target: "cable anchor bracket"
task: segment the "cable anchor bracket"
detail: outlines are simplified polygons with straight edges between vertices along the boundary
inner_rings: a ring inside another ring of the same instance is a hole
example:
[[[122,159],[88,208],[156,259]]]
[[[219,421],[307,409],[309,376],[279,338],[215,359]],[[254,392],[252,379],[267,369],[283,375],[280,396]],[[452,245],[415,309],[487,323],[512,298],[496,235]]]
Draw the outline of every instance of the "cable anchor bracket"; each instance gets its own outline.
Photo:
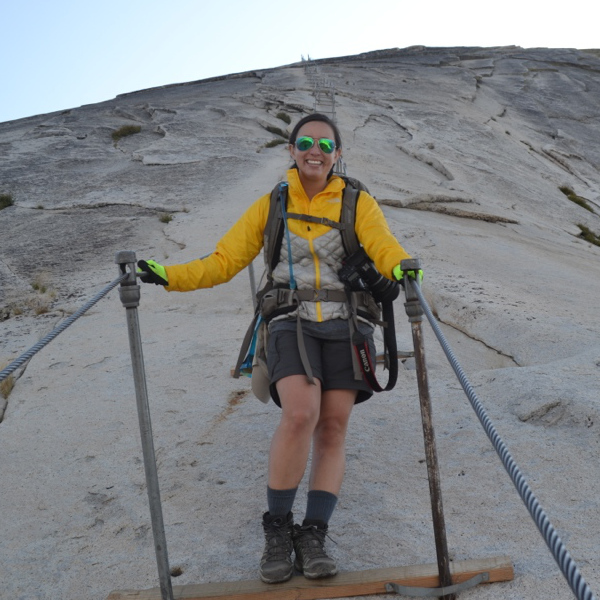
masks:
[[[434,588],[411,587],[399,585],[395,583],[386,583],[385,588],[387,593],[394,593],[411,597],[441,597],[457,593],[474,587],[478,585],[489,581],[490,577],[489,572],[483,572],[463,582],[449,586]]]

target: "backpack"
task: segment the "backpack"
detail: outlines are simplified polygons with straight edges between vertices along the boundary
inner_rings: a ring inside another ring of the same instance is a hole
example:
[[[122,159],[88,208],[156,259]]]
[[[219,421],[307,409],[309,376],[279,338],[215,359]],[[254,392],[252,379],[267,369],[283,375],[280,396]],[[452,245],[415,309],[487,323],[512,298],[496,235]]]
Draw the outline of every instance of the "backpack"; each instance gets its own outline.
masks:
[[[269,211],[264,231],[264,258],[267,283],[258,291],[255,315],[246,333],[233,374],[238,379],[241,373],[251,374],[253,391],[260,400],[267,403],[270,397],[266,355],[269,321],[275,317],[294,311],[302,300],[311,300],[347,302],[353,316],[349,320],[356,379],[365,378],[374,391],[392,390],[397,378],[397,355],[392,302],[377,302],[367,289],[350,291],[330,290],[300,290],[277,287],[273,283],[272,273],[279,261],[285,230],[286,219],[291,218],[327,225],[340,231],[346,257],[362,256],[372,266],[355,233],[356,205],[361,191],[369,192],[367,187],[357,179],[343,176],[345,187],[343,193],[340,221],[332,221],[326,218],[286,212],[287,183],[282,182],[275,186],[271,192]],[[385,327],[386,366],[391,371],[387,387],[382,388],[374,377],[375,367],[368,350],[367,338],[358,331],[356,316],[360,316]],[[299,351],[309,380],[314,384],[312,372],[304,346],[300,317],[297,317]],[[384,320],[380,320],[382,311]]]

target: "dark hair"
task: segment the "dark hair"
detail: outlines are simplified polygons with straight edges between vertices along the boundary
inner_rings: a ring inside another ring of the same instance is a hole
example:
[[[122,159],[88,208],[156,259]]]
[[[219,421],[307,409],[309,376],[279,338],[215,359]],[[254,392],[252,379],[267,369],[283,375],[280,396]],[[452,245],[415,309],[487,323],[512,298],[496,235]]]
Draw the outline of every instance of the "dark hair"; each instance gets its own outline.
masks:
[[[296,124],[289,137],[289,142],[291,145],[295,144],[298,132],[303,125],[310,122],[317,121],[325,123],[331,127],[334,133],[334,139],[337,149],[341,149],[342,145],[341,134],[336,124],[326,115],[319,113],[312,113],[303,118]]]

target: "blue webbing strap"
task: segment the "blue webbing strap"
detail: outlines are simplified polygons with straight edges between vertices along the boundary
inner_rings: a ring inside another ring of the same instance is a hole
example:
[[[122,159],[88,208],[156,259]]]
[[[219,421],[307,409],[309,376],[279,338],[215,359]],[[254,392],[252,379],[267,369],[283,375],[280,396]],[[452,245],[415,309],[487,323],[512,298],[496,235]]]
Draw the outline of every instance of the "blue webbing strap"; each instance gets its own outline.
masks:
[[[290,289],[295,290],[297,288],[293,272],[291,242],[289,230],[287,222],[286,199],[285,188],[286,190],[288,184],[282,181],[279,186],[280,189],[279,194],[279,199],[281,203],[282,217],[285,230],[288,250],[288,257],[290,281]]]

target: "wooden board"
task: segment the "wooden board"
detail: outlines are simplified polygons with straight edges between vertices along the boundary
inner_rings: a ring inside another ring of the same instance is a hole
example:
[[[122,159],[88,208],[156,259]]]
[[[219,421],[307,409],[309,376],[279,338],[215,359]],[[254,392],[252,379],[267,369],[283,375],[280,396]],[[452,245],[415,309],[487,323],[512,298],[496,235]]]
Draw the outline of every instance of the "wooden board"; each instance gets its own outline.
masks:
[[[436,564],[375,569],[355,572],[343,572],[332,578],[311,581],[301,576],[293,577],[290,581],[279,584],[265,584],[258,580],[173,586],[173,600],[261,600],[271,598],[278,600],[311,600],[348,597],[388,593],[385,589],[385,584],[391,582],[404,586],[419,587],[439,587],[438,569]],[[489,572],[489,583],[512,580],[514,576],[513,567],[509,557],[501,556],[484,559],[479,559],[451,562],[452,583],[459,583],[467,580],[482,572]],[[162,600],[159,587],[141,591],[127,590],[111,592],[106,600]]]

